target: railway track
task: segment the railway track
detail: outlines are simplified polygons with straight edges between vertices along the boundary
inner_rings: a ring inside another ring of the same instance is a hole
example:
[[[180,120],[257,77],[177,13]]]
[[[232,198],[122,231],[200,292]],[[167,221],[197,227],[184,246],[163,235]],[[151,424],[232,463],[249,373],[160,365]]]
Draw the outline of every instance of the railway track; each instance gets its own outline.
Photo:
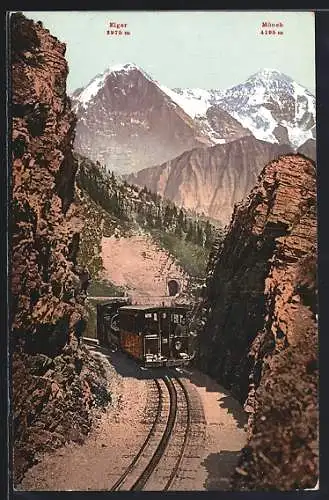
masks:
[[[126,469],[109,491],[128,490],[132,491],[149,490],[160,490],[165,491],[171,489],[180,469],[189,439],[192,435],[191,428],[192,419],[191,404],[188,391],[183,381],[175,377],[166,376],[160,379],[153,379],[158,395],[158,404],[156,408],[153,422],[149,432],[140,449]]]

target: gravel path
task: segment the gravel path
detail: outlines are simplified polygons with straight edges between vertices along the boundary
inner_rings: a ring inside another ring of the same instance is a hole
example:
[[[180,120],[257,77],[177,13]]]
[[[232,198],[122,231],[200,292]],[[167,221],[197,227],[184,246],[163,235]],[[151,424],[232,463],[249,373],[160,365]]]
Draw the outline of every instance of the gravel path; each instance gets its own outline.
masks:
[[[152,372],[142,369],[132,360],[121,353],[112,353],[96,346],[89,349],[101,358],[109,371],[110,389],[115,396],[113,403],[103,414],[83,445],[69,444],[53,453],[44,455],[39,463],[30,469],[17,489],[24,490],[109,490],[119,476],[129,463],[143,442],[152,424],[147,411],[154,397],[154,386],[152,380]],[[195,370],[182,370],[178,373],[186,379],[192,390],[197,391],[204,410],[205,424],[205,435],[196,457],[193,461],[193,470],[175,482],[175,490],[222,490],[228,488],[230,476],[234,469],[240,449],[244,446],[246,438],[244,427],[246,420],[245,415],[238,403],[221,387],[205,375]]]
[[[145,417],[148,387],[147,380],[132,378],[124,367],[124,373],[120,373],[120,368],[116,369],[109,363],[106,352],[97,347],[90,347],[90,350],[103,359],[111,376],[110,389],[114,396],[113,403],[102,416],[85,442],[82,446],[72,443],[50,454],[46,454],[39,463],[28,471],[19,487],[20,490],[108,490],[124,467],[129,464],[131,457],[144,440],[150,426]]]
[[[182,373],[190,382],[200,396],[204,412],[206,426],[205,431],[205,440],[198,467],[191,479],[191,489],[216,490],[228,490],[231,476],[234,471],[241,450],[246,443],[247,436],[245,428],[247,423],[247,415],[237,401],[221,386],[208,376],[195,369],[183,369]],[[188,482],[184,482],[179,489],[188,490]]]

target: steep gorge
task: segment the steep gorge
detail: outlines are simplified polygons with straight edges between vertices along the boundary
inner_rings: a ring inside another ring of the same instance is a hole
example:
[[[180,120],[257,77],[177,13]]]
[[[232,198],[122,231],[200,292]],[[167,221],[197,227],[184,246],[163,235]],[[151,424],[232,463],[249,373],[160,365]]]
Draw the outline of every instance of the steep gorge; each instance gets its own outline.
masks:
[[[226,239],[212,255],[204,304],[205,328],[201,334],[199,365],[231,390],[244,404],[249,416],[249,442],[243,453],[233,484],[236,489],[282,489],[314,487],[317,477],[317,393],[316,202],[315,165],[302,155],[289,155],[268,164],[248,199],[236,206]],[[81,292],[77,260],[82,222],[74,188],[77,165],[72,153],[75,121],[65,89],[67,70],[64,46],[38,23],[34,24],[18,13],[11,16],[12,52],[12,196],[10,233],[11,241],[11,294],[12,394],[15,482],[19,482],[26,470],[43,450],[51,450],[70,440],[82,443],[91,428],[93,407],[106,405],[110,400],[102,367],[92,359],[84,348],[78,350],[73,335],[74,322],[85,311],[84,296]],[[154,225],[156,203],[149,202],[149,219]],[[243,180],[250,160],[242,165]]]
[[[289,154],[269,163],[261,173],[256,186],[245,201],[236,206],[225,240],[213,253],[209,263],[207,285],[203,307],[204,328],[201,332],[199,362],[201,367],[234,393],[243,404],[249,415],[249,442],[243,453],[233,483],[234,489],[260,490],[310,488],[315,486],[318,475],[318,413],[317,390],[318,383],[317,352],[316,233],[316,174],[314,162],[300,154]]]
[[[82,442],[90,429],[92,420],[91,409],[103,394],[102,404],[107,404],[110,399],[101,365],[94,361],[83,348],[78,350],[73,333],[75,323],[84,313],[84,296],[82,292],[77,257],[81,219],[74,201],[74,184],[77,165],[71,153],[76,120],[66,93],[67,63],[64,56],[67,48],[38,23],[34,23],[17,12],[11,15],[11,74],[12,156],[10,224],[10,296],[12,363],[12,396],[14,463],[14,483],[19,482],[40,451],[53,449],[70,440]]]

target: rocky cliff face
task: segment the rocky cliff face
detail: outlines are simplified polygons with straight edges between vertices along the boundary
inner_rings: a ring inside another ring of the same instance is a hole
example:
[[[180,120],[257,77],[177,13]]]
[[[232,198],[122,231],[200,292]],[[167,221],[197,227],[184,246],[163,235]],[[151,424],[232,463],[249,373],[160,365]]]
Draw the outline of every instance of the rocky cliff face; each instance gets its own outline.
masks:
[[[298,153],[302,154],[307,157],[313,160],[314,161],[316,161],[316,141],[312,139],[308,139],[307,141],[298,148]]]
[[[265,164],[279,155],[290,150],[290,146],[281,146],[257,140],[252,135],[225,144],[221,144],[208,148],[198,148],[185,152],[180,156],[161,165],[142,170],[127,177],[128,182],[142,186],[146,186],[151,190],[172,201],[179,206],[183,206],[218,220],[225,224],[229,222],[233,210],[234,204],[241,201],[255,184],[258,176]]]
[[[73,337],[73,325],[84,311],[77,262],[80,220],[73,201],[76,166],[72,154],[75,120],[66,91],[67,64],[64,57],[65,45],[61,43],[38,23],[34,23],[18,13],[11,16],[12,142],[12,159],[10,241],[11,336],[13,351],[13,405],[15,482],[19,480],[28,466],[33,462],[36,452],[58,446],[68,439],[82,439],[91,425],[89,410],[93,402],[93,383],[87,380],[84,368],[88,353],[77,352]]]
[[[252,135],[251,131],[241,125],[239,121],[234,118],[226,111],[222,109],[217,105],[211,105],[207,110],[205,115],[206,121],[204,122],[210,124],[211,131],[209,135],[219,139],[221,138],[224,139],[223,143],[238,139],[243,137]],[[202,117],[198,117],[201,124],[202,122]],[[290,143],[287,140],[286,144]]]
[[[249,442],[243,453],[234,481],[234,489],[287,489],[315,487],[318,472],[317,409],[317,353],[316,242],[316,178],[314,162],[299,154],[289,154],[269,163],[261,173],[257,185],[246,200],[235,208],[226,239],[213,255],[209,265],[208,283],[204,305],[205,328],[201,334],[199,362],[204,369],[231,390],[244,404],[249,416]]]

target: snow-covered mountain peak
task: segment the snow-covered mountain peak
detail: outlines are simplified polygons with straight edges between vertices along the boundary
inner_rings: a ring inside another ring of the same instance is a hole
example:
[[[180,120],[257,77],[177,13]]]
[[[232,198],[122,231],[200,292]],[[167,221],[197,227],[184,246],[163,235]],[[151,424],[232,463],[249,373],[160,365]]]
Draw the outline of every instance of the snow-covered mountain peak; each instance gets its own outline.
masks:
[[[104,72],[97,75],[86,85],[86,87],[77,93],[73,93],[74,100],[75,100],[79,103],[85,108],[88,104],[98,93],[104,86],[107,78],[112,74],[116,74],[129,75],[129,73],[133,71],[137,71],[144,75],[149,81],[154,81],[151,76],[146,73],[146,72],[133,62],[129,62],[122,64],[116,64],[109,67]]]
[[[276,70],[265,68],[250,76],[245,82],[226,90],[223,97],[218,102],[219,106],[226,110],[244,126],[250,130],[256,138],[270,142],[291,143],[296,149],[307,140],[315,137],[315,99],[311,92],[288,76]]]
[[[275,69],[269,68],[263,68],[258,71],[250,76],[248,79],[249,80],[257,79],[262,80],[277,79],[289,81],[292,81],[292,78],[281,72]]]
[[[249,77],[245,82],[235,86],[225,91],[226,95],[243,88],[249,93],[256,93],[259,91],[256,89],[264,89],[265,92],[268,93],[278,94],[278,92],[293,92],[293,88],[294,80],[290,77],[279,71],[274,69],[265,68],[260,70]]]
[[[292,95],[306,95],[314,98],[313,94],[305,87],[299,84],[289,76],[275,69],[264,68],[250,76],[243,84],[238,85],[232,89],[235,89],[244,86],[249,90],[258,87],[263,87],[266,91],[278,94],[278,92],[288,92]],[[225,92],[230,92],[230,88]]]
[[[165,86],[158,84],[161,89],[164,93],[170,97],[170,99],[180,106],[192,119],[196,118],[199,115],[204,115],[209,107],[211,98],[209,91],[201,89],[176,89],[172,90]]]
[[[109,72],[118,71],[123,71],[140,70],[140,69],[136,64],[132,62],[127,62],[129,63],[119,64],[121,63],[113,65],[108,69]]]
[[[117,64],[112,66],[107,70],[108,74],[113,73],[123,73],[128,74],[133,71],[137,71],[142,74],[149,80],[153,82],[155,82],[155,81],[146,71],[136,64],[132,62],[128,62],[128,63],[121,64]]]
[[[143,110],[157,108],[163,104],[164,108],[178,114],[181,120],[197,131],[197,137],[215,144],[224,142],[242,134],[252,134],[258,139],[274,143],[293,145],[296,149],[309,139],[315,139],[315,98],[309,90],[296,82],[289,76],[273,68],[262,68],[241,83],[225,90],[193,88],[169,88],[158,81],[133,62],[127,62],[113,65],[93,78],[85,88],[76,90],[72,95],[74,108],[81,120],[85,120],[84,113],[102,115],[111,128],[118,120],[120,129],[127,135],[130,126],[136,127],[138,122],[141,129],[148,129],[147,120],[143,114]],[[127,114],[127,121],[119,119],[117,113]],[[139,136],[134,129],[131,133],[133,138]],[[187,121],[181,111],[191,118]]]

